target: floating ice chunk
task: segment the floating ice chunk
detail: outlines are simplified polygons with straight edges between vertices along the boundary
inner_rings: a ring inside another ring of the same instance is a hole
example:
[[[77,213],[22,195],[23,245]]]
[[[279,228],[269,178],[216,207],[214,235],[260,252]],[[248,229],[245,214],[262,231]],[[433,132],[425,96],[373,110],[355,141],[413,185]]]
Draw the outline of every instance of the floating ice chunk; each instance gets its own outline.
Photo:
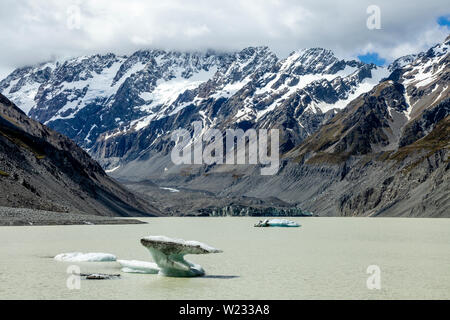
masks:
[[[152,262],[141,261],[135,260],[117,260],[117,261],[122,267],[121,271],[128,273],[136,273],[151,274],[155,274],[159,273],[160,269],[156,263]]]
[[[187,241],[180,239],[174,239],[163,236],[150,236],[141,239],[141,244],[146,247],[149,251],[160,270],[161,275],[176,277],[188,277],[201,276],[206,273],[200,265],[190,262],[184,259],[184,255],[189,254],[197,254],[220,253],[222,251],[197,241]]]
[[[259,223],[255,224],[255,227],[299,227],[301,226],[297,223],[293,221],[285,219],[266,219],[266,220],[258,222]]]
[[[62,253],[55,256],[54,259],[58,261],[73,262],[101,262],[116,261],[116,256],[113,255],[108,253],[89,253],[74,252],[70,253]]]

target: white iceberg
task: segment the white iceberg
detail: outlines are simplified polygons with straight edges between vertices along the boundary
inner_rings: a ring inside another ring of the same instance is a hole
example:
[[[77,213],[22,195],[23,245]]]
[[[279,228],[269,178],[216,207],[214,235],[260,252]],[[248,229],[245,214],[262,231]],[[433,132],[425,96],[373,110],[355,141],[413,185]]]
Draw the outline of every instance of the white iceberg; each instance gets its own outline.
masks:
[[[188,277],[201,276],[205,274],[204,269],[199,265],[188,261],[184,259],[184,255],[191,254],[199,254],[220,253],[222,251],[197,241],[187,241],[180,239],[174,239],[163,236],[150,236],[141,239],[141,244],[147,248],[152,256],[157,265],[160,269],[159,274],[167,276],[178,277]]]
[[[54,259],[58,261],[71,262],[104,262],[115,261],[117,260],[116,256],[108,253],[89,253],[74,252],[70,253],[62,253],[55,256]]]
[[[255,227],[300,227],[300,224],[297,223],[293,221],[285,219],[267,219],[263,221],[259,221],[256,225],[255,223]]]
[[[141,261],[135,260],[117,260],[117,261],[122,267],[121,272],[132,273],[153,274],[155,274],[159,273],[160,269],[156,263],[152,262]]]

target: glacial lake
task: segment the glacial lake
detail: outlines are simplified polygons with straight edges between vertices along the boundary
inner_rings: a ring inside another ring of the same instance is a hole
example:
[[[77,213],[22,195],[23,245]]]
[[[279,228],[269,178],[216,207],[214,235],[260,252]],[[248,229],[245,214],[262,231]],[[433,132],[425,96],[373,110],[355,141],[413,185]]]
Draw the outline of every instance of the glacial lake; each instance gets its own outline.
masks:
[[[254,228],[253,226],[260,218],[160,218],[140,219],[149,222],[144,225],[0,227],[0,299],[450,299],[450,219],[362,218],[294,218],[290,219],[302,224],[301,228]],[[140,238],[148,235],[162,235],[189,240],[197,240],[223,250],[221,254],[199,255],[188,255],[187,259],[202,265],[208,275],[200,278],[170,278],[157,275],[122,273],[117,262],[87,263],[68,263],[55,261],[53,257],[58,253],[79,251],[84,252],[103,252],[115,254],[119,259],[151,261],[151,256],[139,242]],[[81,280],[80,290],[69,290],[66,285],[69,275],[66,271],[69,265],[79,265],[82,273],[121,273],[119,280]],[[371,265],[379,266],[381,289],[368,290],[366,282],[368,277],[367,268]]]

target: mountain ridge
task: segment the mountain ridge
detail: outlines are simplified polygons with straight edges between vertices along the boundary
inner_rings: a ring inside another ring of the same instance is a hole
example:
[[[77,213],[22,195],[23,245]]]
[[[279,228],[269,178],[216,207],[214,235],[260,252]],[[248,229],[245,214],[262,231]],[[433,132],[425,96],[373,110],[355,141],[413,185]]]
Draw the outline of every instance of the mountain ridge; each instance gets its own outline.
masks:
[[[140,50],[127,57],[112,54],[75,58],[55,65],[48,63],[16,70],[0,82],[0,91],[6,94],[33,118],[67,135],[87,150],[98,149],[95,140],[102,135],[104,140],[109,137],[119,135],[123,132],[138,132],[153,122],[175,114],[192,105],[199,109],[209,109],[210,99],[217,107],[225,100],[234,99],[236,103],[249,97],[238,97],[237,93],[250,82],[253,86],[247,86],[260,98],[250,103],[254,108],[231,106],[229,112],[234,113],[234,119],[244,123],[251,112],[254,122],[265,122],[276,105],[287,99],[294,99],[294,92],[317,80],[325,81],[331,94],[323,93],[316,87],[307,88],[302,98],[305,104],[315,103],[314,107],[304,115],[305,119],[294,121],[310,123],[300,136],[291,138],[297,142],[314,130],[324,117],[319,110],[321,106],[345,98],[360,82],[369,77],[376,67],[352,60],[348,61],[336,58],[330,50],[316,48],[294,51],[287,59],[280,59],[266,47],[250,47],[234,53],[185,53],[156,50]],[[108,164],[108,159],[103,159],[95,152],[90,153],[107,168],[117,167],[116,163]],[[345,82],[336,82],[337,78],[349,75],[359,68],[363,69]],[[304,112],[297,109],[294,114],[285,115],[290,118],[298,117]],[[205,110],[205,117],[216,114]],[[317,95],[319,103],[311,100]],[[329,85],[328,80],[336,80]],[[333,107],[327,106],[327,111]]]
[[[64,212],[76,212],[82,214],[90,214],[108,216],[152,216],[160,212],[144,200],[138,198],[126,189],[107,176],[99,164],[90,157],[87,153],[66,137],[27,117],[24,113],[5,97],[0,94],[0,159],[1,187],[0,205],[8,207],[28,208]]]

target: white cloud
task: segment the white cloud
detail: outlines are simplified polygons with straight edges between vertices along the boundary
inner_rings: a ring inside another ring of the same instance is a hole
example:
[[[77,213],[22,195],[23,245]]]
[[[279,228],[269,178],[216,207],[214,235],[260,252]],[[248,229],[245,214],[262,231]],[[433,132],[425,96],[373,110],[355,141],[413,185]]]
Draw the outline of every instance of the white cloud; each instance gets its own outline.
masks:
[[[448,28],[436,26],[437,17],[448,14],[448,0],[418,1],[408,1],[376,0],[381,10],[381,30],[368,30],[366,26],[367,15],[366,10],[373,0],[348,1],[288,0],[150,0],[113,1],[109,0],[1,0],[0,5],[0,42],[2,46],[0,53],[0,71],[57,57],[106,52],[129,53],[141,48],[154,48],[188,50],[216,49],[221,50],[236,50],[253,45],[269,45],[280,57],[294,50],[307,47],[323,47],[332,49],[341,57],[351,57],[370,51],[376,51],[389,60],[405,54],[419,51],[436,42],[442,41],[448,33]],[[74,17],[78,9],[81,16]]]
[[[9,74],[13,71],[13,68],[9,67],[1,67],[0,65],[0,79],[4,79]]]

